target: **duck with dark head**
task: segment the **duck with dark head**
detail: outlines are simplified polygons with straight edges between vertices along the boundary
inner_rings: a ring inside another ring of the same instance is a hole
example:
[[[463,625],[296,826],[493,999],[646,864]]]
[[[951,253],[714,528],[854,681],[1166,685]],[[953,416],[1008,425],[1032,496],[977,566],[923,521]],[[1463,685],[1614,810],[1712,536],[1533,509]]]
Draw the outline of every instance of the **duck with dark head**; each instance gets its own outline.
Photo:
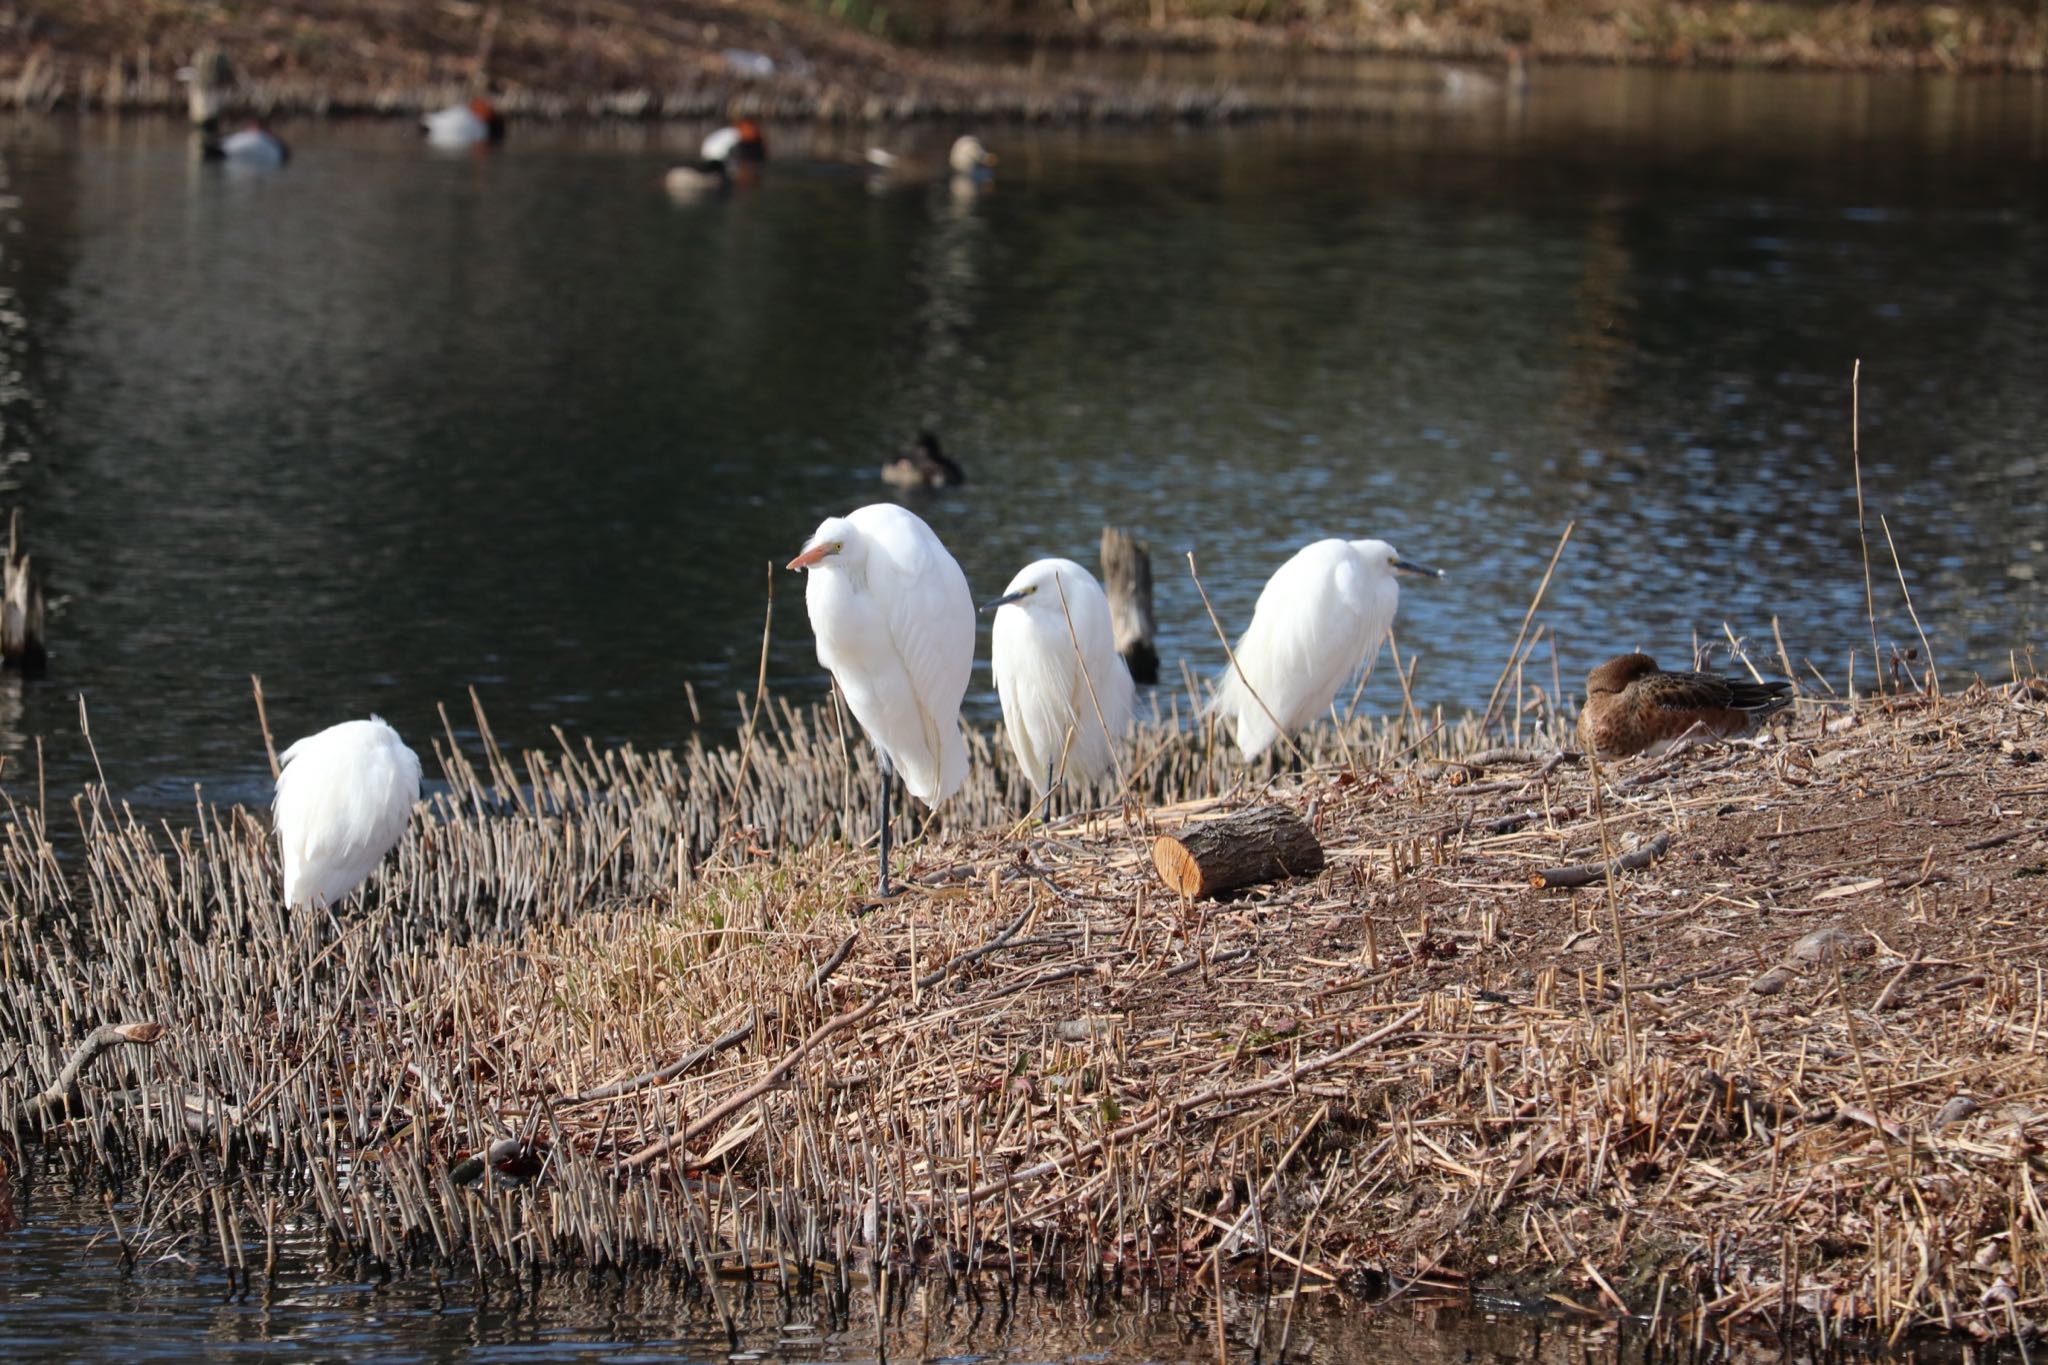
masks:
[[[928,429],[921,429],[913,441],[907,444],[898,456],[884,464],[881,471],[883,480],[892,486],[905,489],[936,488],[959,485],[965,482],[964,469],[944,452],[935,433]]]

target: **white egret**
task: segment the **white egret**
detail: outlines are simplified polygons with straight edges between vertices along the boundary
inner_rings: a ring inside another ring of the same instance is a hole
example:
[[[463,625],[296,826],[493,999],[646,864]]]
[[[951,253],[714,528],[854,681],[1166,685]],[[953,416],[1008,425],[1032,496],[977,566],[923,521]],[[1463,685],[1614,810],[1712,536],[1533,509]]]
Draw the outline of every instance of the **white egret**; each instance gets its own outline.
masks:
[[[202,145],[204,157],[209,160],[218,160],[253,169],[274,169],[281,166],[289,159],[290,149],[284,141],[258,121],[252,121],[243,128],[225,137],[207,136]]]
[[[1093,576],[1081,565],[1060,557],[1030,563],[1013,578],[1002,596],[982,607],[995,612],[992,630],[992,665],[1009,742],[1033,787],[1049,799],[1064,754],[1066,773],[1090,783],[1111,769],[1113,746],[1132,725],[1135,684],[1115,647],[1108,600]]]
[[[966,777],[967,757],[958,714],[972,667],[975,641],[975,608],[962,570],[926,522],[896,504],[872,504],[822,522],[787,568],[810,570],[805,599],[820,662],[830,670],[853,714],[878,751],[882,768],[879,896],[889,896],[889,810],[892,774],[900,775],[907,790],[930,807],[957,790]]]
[[[443,147],[462,147],[503,140],[506,129],[505,120],[488,99],[480,98],[424,114],[421,119],[421,130],[430,144]]]
[[[291,906],[338,906],[376,867],[401,838],[420,793],[420,761],[388,724],[374,716],[368,719],[343,722],[294,743],[284,751],[274,799],[273,818],[282,854],[286,903]]]
[[[1394,619],[1399,600],[1398,572],[1441,578],[1442,572],[1406,561],[1385,541],[1324,539],[1302,548],[1271,576],[1258,598],[1251,626],[1235,647],[1236,667],[1227,666],[1210,707],[1231,722],[1242,756],[1249,761],[1327,712],[1340,688],[1377,654]]]

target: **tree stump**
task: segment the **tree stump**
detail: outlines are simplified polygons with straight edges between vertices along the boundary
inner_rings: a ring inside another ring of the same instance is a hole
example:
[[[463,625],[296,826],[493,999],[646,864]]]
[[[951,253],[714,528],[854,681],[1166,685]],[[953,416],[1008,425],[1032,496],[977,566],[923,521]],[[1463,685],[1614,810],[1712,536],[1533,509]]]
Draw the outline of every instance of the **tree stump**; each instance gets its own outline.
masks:
[[[1213,898],[1245,887],[1321,871],[1325,861],[1321,845],[1307,825],[1291,811],[1278,807],[1256,807],[1186,828],[1176,834],[1157,838],[1153,852],[1155,867],[1168,887],[1190,899]]]
[[[8,550],[4,563],[0,563],[0,658],[5,664],[30,670],[39,670],[45,662],[44,631],[44,597],[40,582],[33,572],[29,555],[21,548],[20,515],[18,509],[10,517]]]
[[[188,120],[196,128],[212,129],[222,110],[226,91],[235,78],[232,67],[223,50],[208,45],[196,53],[191,64],[179,74],[187,81]]]
[[[1148,546],[1114,526],[1103,528],[1100,553],[1106,594],[1110,605],[1115,647],[1126,663],[1134,683],[1157,684],[1160,666],[1154,641],[1153,588]]]

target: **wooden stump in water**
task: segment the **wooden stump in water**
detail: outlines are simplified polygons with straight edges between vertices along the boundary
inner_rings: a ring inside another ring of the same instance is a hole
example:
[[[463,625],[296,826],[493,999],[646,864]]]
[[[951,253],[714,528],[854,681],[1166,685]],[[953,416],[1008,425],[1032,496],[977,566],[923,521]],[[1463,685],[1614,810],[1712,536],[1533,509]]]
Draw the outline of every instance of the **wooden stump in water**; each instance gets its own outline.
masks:
[[[1321,871],[1325,858],[1318,839],[1303,821],[1290,811],[1279,807],[1257,807],[1186,828],[1174,835],[1158,837],[1153,852],[1155,866],[1167,886],[1190,899],[1212,898],[1245,887]]]
[[[19,510],[10,516],[9,545],[4,564],[0,564],[0,660],[11,666],[38,670],[45,662],[44,633],[44,597],[40,582],[32,571],[30,558],[21,547]]]
[[[1105,590],[1110,605],[1115,645],[1126,664],[1135,683],[1157,684],[1160,665],[1154,641],[1152,577],[1148,546],[1114,526],[1103,528],[1100,553]]]
[[[225,99],[225,93],[234,80],[233,69],[224,51],[209,45],[196,53],[190,66],[180,73],[188,88],[188,119],[195,128],[210,128],[221,113]]]

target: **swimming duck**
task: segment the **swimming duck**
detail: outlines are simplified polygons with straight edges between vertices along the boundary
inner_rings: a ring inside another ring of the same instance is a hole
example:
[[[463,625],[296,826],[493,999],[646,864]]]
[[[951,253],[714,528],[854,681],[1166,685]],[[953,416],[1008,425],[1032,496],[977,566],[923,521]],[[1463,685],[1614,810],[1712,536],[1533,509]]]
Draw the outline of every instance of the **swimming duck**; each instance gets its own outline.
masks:
[[[883,480],[893,486],[906,489],[935,488],[958,485],[965,482],[964,469],[944,453],[936,435],[925,428],[903,450],[896,458],[885,463],[881,471]]]
[[[424,114],[421,119],[421,129],[430,144],[447,147],[459,147],[503,140],[506,129],[505,119],[486,98],[478,97],[467,102]]]
[[[205,159],[222,161],[257,169],[273,169],[283,165],[290,157],[289,146],[259,121],[253,119],[245,127],[223,138],[208,129],[201,145]]]
[[[743,119],[737,125],[722,127],[707,135],[700,147],[700,159],[671,168],[664,176],[664,185],[670,195],[679,199],[693,198],[704,193],[729,187],[737,174],[741,179],[750,179],[753,169],[765,161],[767,156],[765,139],[759,126],[753,120]]]
[[[721,127],[706,136],[700,148],[700,156],[704,161],[728,163],[741,162],[762,163],[768,156],[765,137],[759,125],[753,119],[741,119],[734,125]]]
[[[945,163],[953,175],[974,180],[987,179],[998,159],[974,135],[962,135],[951,145]],[[922,159],[908,154],[894,153],[879,147],[869,147],[865,154],[866,163],[885,176],[903,179],[926,178],[939,173],[939,168]]]

